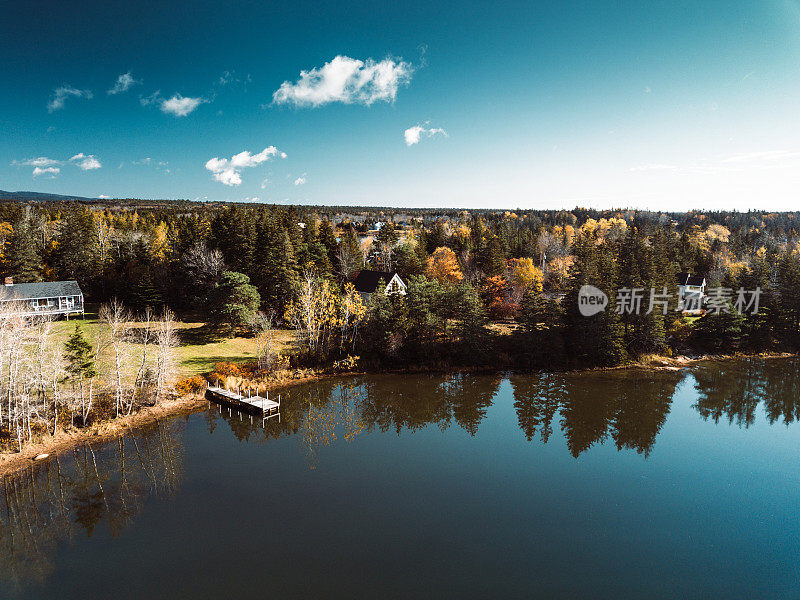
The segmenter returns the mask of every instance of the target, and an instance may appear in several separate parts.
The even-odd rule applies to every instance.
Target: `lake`
[[[281,416],[262,425],[213,405],[207,411],[168,420],[111,443],[78,449],[5,480],[0,489],[0,598],[614,598],[798,598],[800,594],[800,376],[796,359],[746,360],[701,363],[679,372],[619,371],[577,374],[372,376],[322,381],[283,390]]]

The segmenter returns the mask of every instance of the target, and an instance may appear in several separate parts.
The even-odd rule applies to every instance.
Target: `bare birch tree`
[[[165,308],[156,325],[156,339],[157,353],[155,373],[156,377],[155,401],[160,403],[168,387],[172,382],[176,371],[176,362],[174,348],[178,346],[177,330],[174,313],[170,310]]]
[[[116,415],[119,416],[120,412],[123,407],[124,383],[126,351],[126,343],[129,337],[129,329],[131,317],[129,312],[116,298],[109,303],[102,306],[99,313],[100,319],[108,327],[109,339],[109,344],[111,351],[114,370],[114,390]]]

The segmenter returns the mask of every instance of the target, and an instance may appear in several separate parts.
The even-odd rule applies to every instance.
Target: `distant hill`
[[[26,191],[20,191],[12,192],[0,190],[0,200],[8,200],[12,199],[40,201],[66,201],[70,200],[87,201],[93,201],[98,199],[92,198],[45,193]]]

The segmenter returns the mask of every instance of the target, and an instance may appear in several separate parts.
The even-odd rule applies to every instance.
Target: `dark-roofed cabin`
[[[15,284],[12,278],[8,277],[0,288],[0,305],[4,308],[13,307],[12,314],[27,316],[60,315],[84,314],[84,298],[77,281],[36,282]]]
[[[700,313],[702,309],[706,281],[704,277],[687,273],[678,273],[677,279],[679,298],[679,305],[686,313]]]
[[[404,296],[407,292],[407,286],[402,280],[397,272],[389,272],[368,270],[364,269],[359,273],[354,282],[354,287],[361,295],[364,302],[368,302],[371,295],[379,290],[379,285],[383,282],[383,288],[382,292],[386,295],[400,294]]]

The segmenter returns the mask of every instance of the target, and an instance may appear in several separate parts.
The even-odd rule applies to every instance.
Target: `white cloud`
[[[139,101],[142,106],[159,105],[161,111],[165,113],[178,117],[185,117],[194,111],[199,105],[211,102],[211,100],[201,97],[185,97],[178,93],[174,94],[171,98],[166,99],[161,96],[160,90],[159,90],[148,96],[140,96]]]
[[[101,195],[98,196],[99,199],[110,199],[110,196],[101,194]]]
[[[306,173],[303,173],[301,176],[294,180],[294,185],[297,186],[304,185],[307,181],[306,177]]]
[[[261,183],[260,185],[261,189],[266,189],[266,187],[272,182],[268,179],[270,178],[265,178]]]
[[[35,178],[43,175],[49,175],[51,179],[60,173],[60,165],[62,165],[61,161],[47,157],[42,156],[36,158],[28,159],[21,161],[15,160],[10,164],[20,166],[34,166],[32,174]]]
[[[62,163],[58,160],[45,157],[37,157],[39,158],[30,159],[20,162],[14,161],[14,164],[26,165],[40,167],[48,167],[58,165]]]
[[[251,154],[248,150],[235,155],[230,159],[214,157],[205,163],[205,168],[211,172],[215,180],[229,186],[239,186],[242,182],[240,171],[244,168],[256,166],[277,156],[282,158],[286,158],[286,154],[280,151],[274,146],[270,146],[256,154]]]
[[[48,112],[53,112],[63,108],[67,98],[71,96],[81,98],[91,99],[94,96],[90,90],[79,90],[68,85],[64,85],[54,90],[49,102],[48,103]]]
[[[298,80],[294,84],[286,80],[272,96],[275,104],[289,104],[299,107],[309,106],[316,107],[334,102],[369,105],[377,101],[394,102],[399,87],[409,83],[414,70],[413,64],[400,60],[396,61],[389,58],[376,62],[371,58],[364,61],[339,55],[322,67],[301,72]]]
[[[416,125],[405,130],[404,135],[407,146],[418,144],[423,136],[427,138],[433,137],[436,135],[442,135],[446,137],[448,136],[447,132],[441,128],[426,128],[419,125]]]
[[[60,167],[46,167],[42,168],[37,166],[34,169],[32,174],[34,178],[43,175],[49,175],[51,179],[60,173]]]
[[[140,96],[139,99],[141,106],[148,106],[162,101],[160,90],[158,90],[148,96]]]
[[[199,105],[207,102],[207,100],[201,97],[184,97],[179,94],[174,94],[171,98],[160,100],[160,107],[162,112],[173,115],[177,117],[182,117],[186,116],[195,110]]]
[[[103,166],[98,159],[93,155],[87,155],[80,153],[71,157],[68,161],[75,163],[80,169],[84,171],[99,169]]]
[[[125,92],[135,85],[139,85],[143,81],[134,79],[130,71],[120,75],[112,88],[106,91],[108,95],[114,95]]]

